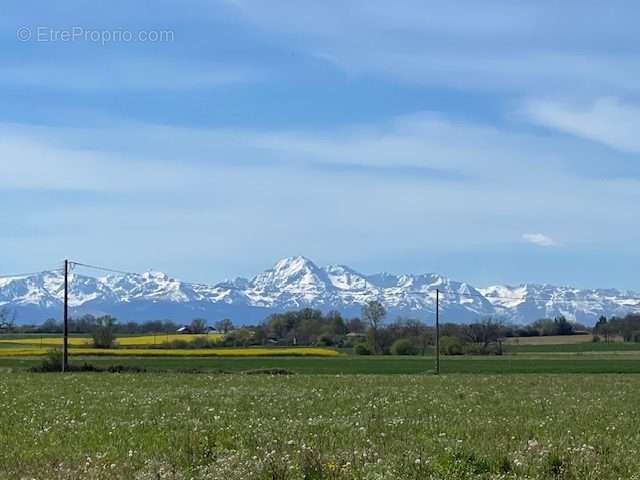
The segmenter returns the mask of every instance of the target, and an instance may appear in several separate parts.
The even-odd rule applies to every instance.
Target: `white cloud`
[[[558,245],[553,239],[541,233],[526,233],[521,236],[524,240],[535,245],[543,247],[553,247]]]
[[[609,246],[623,240],[617,232],[626,224],[624,242],[640,241],[633,210],[625,207],[640,202],[640,184],[637,180],[592,178],[575,175],[573,169],[557,167],[575,156],[578,163],[585,162],[581,152],[536,135],[514,133],[481,125],[457,123],[431,115],[415,115],[377,124],[319,131],[193,129],[111,122],[109,127],[63,128],[0,125],[0,189],[5,199],[4,232],[40,228],[50,231],[29,244],[46,243],[62,257],[68,247],[90,258],[96,245],[117,244],[115,250],[136,252],[145,263],[130,268],[158,267],[153,257],[185,258],[196,254],[210,258],[212,267],[251,251],[253,258],[272,259],[303,249],[312,258],[372,258],[379,254],[391,258],[400,251],[466,252],[475,249],[499,248],[535,223],[541,231],[552,231],[560,237]],[[0,231],[0,248],[9,251],[22,247]],[[429,169],[459,172],[461,180],[429,174]]]
[[[623,152],[640,153],[640,106],[626,104],[617,98],[601,98],[586,106],[578,106],[556,101],[534,100],[528,102],[525,107],[525,114],[535,123],[607,145]]]

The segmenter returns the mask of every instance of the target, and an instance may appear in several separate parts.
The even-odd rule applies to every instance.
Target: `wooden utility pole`
[[[439,289],[436,289],[435,322],[435,337],[436,359],[436,375],[439,375],[440,371],[440,351],[439,342],[440,338],[439,329]]]
[[[63,353],[62,372],[68,371],[68,284],[69,262],[66,258],[64,264],[64,303],[63,326]]]

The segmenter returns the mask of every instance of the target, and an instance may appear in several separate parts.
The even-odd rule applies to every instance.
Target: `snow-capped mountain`
[[[569,287],[560,287],[548,285],[525,284],[518,286],[495,286],[479,289],[484,296],[494,305],[497,315],[508,318],[515,323],[526,322],[533,318],[552,318],[562,315],[569,319],[589,325],[593,324],[601,316],[625,316],[628,312],[640,312],[640,295],[634,292],[611,289],[580,289]]]
[[[238,278],[209,286],[182,282],[161,272],[115,275],[97,278],[71,272],[69,300],[72,315],[91,314],[111,314],[123,321],[156,319],[189,320],[197,316],[213,320],[230,316],[237,324],[258,322],[271,313],[308,307],[324,310],[336,309],[348,316],[358,315],[363,304],[370,300],[378,300],[384,304],[391,317],[401,315],[430,321],[434,317],[436,289],[440,292],[440,314],[443,322],[468,322],[489,316],[499,316],[510,322],[520,323],[563,315],[569,319],[592,325],[600,315],[623,315],[632,311],[640,312],[640,294],[610,289],[586,290],[545,285],[495,286],[476,288],[466,283],[452,280],[435,273],[394,275],[387,273],[365,275],[343,265],[320,267],[305,257],[297,256],[280,260],[271,268],[250,279]],[[63,273],[54,271],[41,274],[0,279],[0,305],[15,310],[19,323],[38,323],[49,317],[60,318],[63,298]]]

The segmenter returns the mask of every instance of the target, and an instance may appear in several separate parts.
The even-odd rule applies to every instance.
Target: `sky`
[[[0,274],[48,269],[65,258],[132,271],[159,270],[189,281],[208,282],[258,273],[285,256],[305,255],[318,264],[344,263],[363,272],[421,273],[434,271],[474,285],[540,283],[639,290],[640,112],[640,12],[634,2],[477,2],[277,0],[52,2],[6,0],[0,6]]]

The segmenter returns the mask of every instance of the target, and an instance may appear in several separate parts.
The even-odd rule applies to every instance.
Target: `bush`
[[[357,355],[371,355],[371,351],[367,345],[362,343],[360,343],[354,347],[354,353]]]
[[[62,368],[63,360],[63,352],[58,349],[54,349],[49,351],[43,360],[40,366],[34,367],[33,366],[32,371],[47,372],[61,372]]]
[[[597,343],[601,341],[601,337],[598,335],[593,335],[592,340],[593,343]]]
[[[79,365],[77,364],[69,364],[67,370],[69,372],[97,372],[120,373],[131,373],[146,372],[146,369],[137,366],[121,365],[112,365],[106,368],[100,367],[85,362]],[[61,372],[62,368],[62,352],[59,350],[51,350],[40,365],[29,368],[29,372],[40,373]]]
[[[458,338],[449,336],[444,336],[440,338],[440,352],[446,355],[462,355],[464,352],[464,345],[462,341]]]
[[[190,340],[177,339],[151,346],[152,348],[159,349],[193,349],[216,348],[221,346],[220,342],[203,337],[196,337]]]
[[[418,355],[418,350],[409,340],[405,339],[398,339],[392,344],[391,349],[391,355]]]
[[[462,345],[462,350],[464,354],[473,355],[502,355],[502,349],[500,344],[492,344],[486,345],[475,343],[467,343]]]
[[[246,375],[286,375],[292,375],[295,373],[287,369],[277,368],[266,368],[262,369],[255,369],[249,370],[242,372]]]
[[[229,332],[224,338],[222,342],[222,346],[229,347],[244,347],[252,345],[254,343],[253,338],[253,332],[245,328],[241,328],[236,330]]]
[[[336,343],[335,338],[325,334],[326,335],[321,335],[316,342],[316,346],[325,347],[330,347],[335,346]]]
[[[109,373],[142,373],[146,372],[146,368],[129,365],[110,365],[106,370],[96,367],[95,371],[105,371]]]

